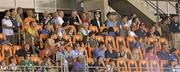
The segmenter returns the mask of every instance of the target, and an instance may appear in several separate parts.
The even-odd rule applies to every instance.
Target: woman
[[[104,61],[102,57],[100,56],[98,57],[97,58],[97,63],[96,61],[95,66],[99,66],[96,68],[96,72],[106,72],[106,69]],[[103,68],[97,68],[99,67],[105,67]]]
[[[86,26],[90,25],[89,24],[89,20],[87,16],[87,13],[83,12],[81,16],[81,20],[83,25]]]

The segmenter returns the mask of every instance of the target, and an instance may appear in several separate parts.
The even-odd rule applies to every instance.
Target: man
[[[50,14],[46,11],[43,13],[43,17],[40,22],[41,22],[41,25],[46,26],[44,25],[49,25],[50,23],[51,18]]]
[[[15,28],[15,27],[12,22],[10,18],[10,11],[9,10],[5,10],[4,14],[5,13],[4,19],[3,17],[2,22],[2,31],[6,36],[7,34],[7,40],[11,42],[12,44],[13,42],[13,37],[14,33],[13,28]]]
[[[138,38],[143,38],[143,40],[146,36],[146,32],[144,31],[145,27],[146,26],[142,23],[141,25],[140,23],[140,28],[135,31],[135,35],[136,34]]]
[[[117,14],[113,12],[114,13],[109,14],[108,21],[106,22],[106,26],[109,27],[115,27],[117,24],[116,17],[117,19]]]
[[[138,16],[134,13],[130,15],[132,16],[129,17],[131,17],[128,21],[127,26],[130,27],[132,23],[132,20],[136,17]]]
[[[17,10],[16,19],[19,24],[19,26],[21,26],[23,22],[22,18],[23,20],[23,9],[20,7],[18,7]]]
[[[36,22],[36,19],[32,16],[34,15],[32,10],[28,10],[27,12],[27,16],[24,20],[24,22],[23,26],[25,26],[25,28],[28,28],[30,24],[30,22],[33,22],[31,21]]]
[[[84,55],[82,51],[80,50],[80,46],[77,42],[75,45],[76,45],[74,48],[74,50],[70,51],[69,55],[71,59],[72,57],[73,59],[78,57],[79,56],[83,56]]]
[[[79,26],[80,24],[81,26],[82,22],[76,10],[73,10],[72,13],[72,15],[70,16],[68,21],[70,25],[74,25],[76,28],[76,30]]]
[[[105,53],[106,49],[105,44],[100,44],[100,47],[98,48],[99,45],[97,43],[96,47],[93,52],[93,56],[94,60],[98,60],[96,58],[100,56],[104,59],[105,59]]]
[[[101,23],[100,12],[96,11],[98,12],[95,12],[95,16],[94,19],[91,20],[90,24],[92,24],[92,26],[96,26],[96,27],[100,28],[100,26],[103,26],[102,21]]]
[[[113,49],[111,45],[112,44],[108,44],[108,47],[106,51],[105,52],[105,58],[107,59],[111,58],[109,59],[117,59],[118,57],[118,53],[114,50]]]
[[[58,11],[58,17],[56,19],[57,24],[62,26],[64,23],[63,16],[64,18],[64,12],[62,11]]]
[[[19,41],[18,37],[19,39],[18,35],[19,36],[18,34],[19,30],[18,32],[19,24],[16,19],[16,14],[14,9],[10,9],[10,14],[11,14],[10,18],[12,23],[15,27],[14,30],[15,35],[14,38],[15,36],[14,40],[14,44],[18,44],[19,43],[18,39]]]
[[[169,53],[170,48],[169,50],[168,45],[163,45],[162,50],[161,50],[158,52],[157,53],[158,58],[161,60],[169,60],[170,58],[169,54],[170,52]]]

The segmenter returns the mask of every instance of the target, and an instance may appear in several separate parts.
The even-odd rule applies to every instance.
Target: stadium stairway
[[[110,6],[119,13],[122,14],[128,15],[134,13],[138,14],[137,15],[140,19],[142,21],[146,24],[153,24],[151,23],[156,22],[157,18],[155,14],[150,8],[146,1],[144,0],[109,0],[109,6]]]

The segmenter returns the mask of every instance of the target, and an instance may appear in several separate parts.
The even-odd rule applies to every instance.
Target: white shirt
[[[130,27],[132,23],[132,19],[128,20],[127,24],[128,26],[129,27]]]
[[[97,21],[98,25],[99,28],[100,26],[100,21]]]
[[[56,19],[56,24],[58,24],[62,25],[64,23],[64,19],[63,21],[62,17],[58,16]]]
[[[2,25],[9,26],[7,27],[12,27],[13,25],[10,19],[6,17],[7,18],[3,18],[2,21]],[[14,33],[13,29],[3,28],[2,27],[2,32],[6,35],[14,35]]]
[[[82,56],[83,54],[84,53],[79,50],[72,50],[71,52],[70,50],[70,55],[69,53],[70,57],[75,58],[79,56]]]
[[[137,35],[132,31],[130,31],[129,34],[131,37],[137,37]]]

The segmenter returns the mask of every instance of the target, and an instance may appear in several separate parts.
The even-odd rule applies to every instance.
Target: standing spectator
[[[58,11],[58,17],[56,19],[57,24],[62,26],[64,23],[63,16],[64,18],[64,12],[62,11]]]
[[[132,16],[129,17],[131,17],[128,21],[127,26],[130,27],[133,22],[131,21],[136,17],[138,16],[134,13],[130,15]]]
[[[16,19],[19,24],[19,26],[21,26],[23,22],[23,9],[20,7],[18,7],[17,10]]]
[[[5,13],[4,19],[3,17],[2,22],[2,31],[6,36],[7,34],[7,40],[11,42],[12,44],[13,42],[13,37],[14,33],[13,28],[15,27],[11,21],[10,16],[10,11],[9,10],[5,10],[4,14]]]
[[[96,27],[100,28],[100,26],[103,26],[102,21],[101,23],[100,12],[96,11],[98,12],[95,12],[95,16],[94,19],[91,20],[90,24],[92,24],[92,26],[96,26]]]
[[[70,25],[74,25],[76,28],[77,31],[80,24],[81,26],[82,22],[76,10],[74,10],[73,9],[72,14],[69,18],[69,23]]]
[[[24,20],[24,24],[22,25],[25,25],[25,28],[28,28],[30,24],[30,22],[33,22],[31,21],[36,22],[36,20],[33,16],[34,14],[32,10],[28,10],[27,12],[27,16]]]
[[[40,21],[41,25],[45,26],[46,25],[50,25],[51,16],[46,10],[43,14],[43,16],[41,20]]]
[[[83,12],[81,16],[81,20],[83,25],[85,26],[89,26],[89,22],[90,24],[88,17],[87,18],[87,13]]]
[[[14,9],[10,9],[10,14],[11,14],[10,18],[12,23],[15,27],[14,28],[14,34],[15,32],[14,37],[14,44],[18,44],[19,42],[19,38],[18,40],[19,36],[18,38],[19,34],[18,35],[19,30],[18,32],[19,24],[16,19],[15,16],[16,18],[16,13]]]
[[[140,25],[140,28],[135,31],[135,35],[136,34],[138,38],[143,38],[143,40],[146,36],[146,32],[144,31],[145,27],[145,26],[142,22]]]
[[[122,15],[121,19],[121,23],[118,24],[120,25],[118,25],[121,30],[123,30],[123,26],[126,24],[127,26],[127,21],[128,17],[126,15]]]
[[[106,23],[107,28],[108,27],[112,27],[116,26],[116,19],[115,21],[116,14],[114,12],[109,14],[107,22]]]

